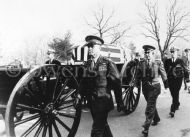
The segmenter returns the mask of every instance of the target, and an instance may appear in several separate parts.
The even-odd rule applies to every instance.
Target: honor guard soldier
[[[57,60],[55,56],[56,52],[54,49],[48,49],[47,56],[48,54],[48,60],[44,63],[47,64],[52,64],[61,65],[61,63]]]
[[[144,130],[142,132],[144,136],[148,136],[149,129],[150,125],[157,125],[159,121],[160,123],[160,118],[158,114],[158,112],[156,108],[156,103],[158,96],[161,92],[161,86],[159,80],[159,75],[161,75],[165,88],[167,88],[168,87],[167,82],[167,76],[165,71],[164,66],[161,60],[156,60],[155,57],[155,52],[154,54],[155,47],[154,47],[150,45],[145,45],[143,46],[145,57],[139,63],[138,74],[138,78],[141,82],[142,80],[142,91],[144,96],[147,103],[145,113],[146,119],[143,126]]]
[[[114,107],[113,101],[111,93],[111,89],[115,90],[116,97],[116,101],[120,107],[121,105],[122,107],[122,96],[121,83],[120,76],[115,64],[109,59],[100,55],[100,53],[101,45],[104,44],[104,40],[96,36],[90,36],[92,35],[85,37],[85,39],[87,43],[83,46],[87,46],[89,50],[89,54],[91,55],[91,59],[88,60],[85,65],[85,68],[87,68],[87,77],[90,77],[88,78],[83,78],[79,85],[79,92],[82,94],[87,94],[86,96],[89,103],[89,105],[93,120],[93,123],[91,133],[91,137],[113,137],[113,136],[107,121],[109,111],[111,111]]]
[[[179,92],[181,88],[182,84],[183,77],[187,83],[188,81],[189,83],[189,78],[188,69],[186,65],[182,59],[178,58],[178,51],[179,49],[175,47],[171,47],[170,51],[171,55],[171,58],[167,59],[164,64],[166,72],[167,72],[168,80],[169,87],[172,98],[172,104],[170,109],[170,113],[169,113],[171,117],[174,117],[175,111],[179,109],[180,104],[179,99]]]

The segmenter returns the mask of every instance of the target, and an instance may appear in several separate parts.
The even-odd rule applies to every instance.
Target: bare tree
[[[99,8],[97,11],[93,11],[92,21],[91,19],[85,19],[86,23],[90,28],[90,29],[94,30],[96,35],[100,36],[102,38],[109,38],[109,44],[117,44],[121,39],[122,38],[127,36],[126,33],[129,29],[130,31],[130,27],[125,28],[125,23],[120,22],[116,23],[113,23],[114,15],[114,10],[108,15],[106,15],[104,7]]]
[[[22,54],[20,56],[21,59],[26,66],[39,65],[44,64],[46,59],[47,59],[47,54],[46,56],[47,51],[47,47],[48,48],[46,44],[47,42],[46,38],[43,36],[42,36],[29,40],[25,40],[24,43],[24,47],[22,49]]]
[[[27,43],[26,42],[27,47],[26,45],[23,52],[24,52],[24,56],[23,54],[22,59],[27,66],[34,65],[39,65],[43,63],[41,62],[45,62],[44,58],[46,57],[44,56],[42,56],[41,51],[42,49],[38,46],[34,45],[36,46],[32,46]]]
[[[148,13],[148,15],[146,16],[142,16],[144,23],[143,27],[145,28],[146,32],[143,33],[144,36],[152,39],[156,41],[158,45],[160,53],[162,53],[161,54],[163,58],[163,54],[169,47],[169,46],[173,44],[176,39],[180,38],[184,40],[187,40],[187,36],[189,36],[187,33],[190,25],[188,19],[190,12],[184,10],[186,9],[182,8],[179,8],[178,4],[179,5],[177,0],[173,0],[175,1],[171,2],[167,12],[166,21],[167,25],[166,32],[166,38],[164,41],[163,47],[160,39],[160,23],[158,15],[158,3],[154,3],[146,2],[145,5],[147,9]]]

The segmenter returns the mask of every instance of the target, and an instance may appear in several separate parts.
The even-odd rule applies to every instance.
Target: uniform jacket
[[[168,84],[167,83],[167,76],[166,72],[164,68],[163,62],[160,60],[155,60],[155,62],[150,62],[150,67],[147,66],[147,63],[145,59],[144,59],[140,61],[138,69],[138,76],[140,80],[141,80],[143,85],[149,83],[147,84],[154,85],[160,83],[159,80],[159,75],[161,75],[163,81],[166,88],[167,88]]]
[[[81,86],[79,88],[81,93],[86,95],[87,96],[90,103],[91,110],[94,112],[101,111],[109,111],[114,108],[113,103],[113,102],[111,94],[111,89],[117,90],[121,90],[121,83],[120,76],[117,69],[115,64],[110,60],[107,58],[100,56],[94,66],[93,70],[90,69],[91,60],[88,60],[85,65],[86,69],[88,70],[86,78],[83,78],[83,79],[79,85]]]
[[[164,65],[165,67],[165,69],[167,73],[168,78],[183,78],[184,76],[185,80],[187,80],[189,79],[189,73],[188,73],[189,71],[187,66],[182,59],[178,58],[174,61],[176,62],[172,62],[172,59],[171,58],[166,60]]]

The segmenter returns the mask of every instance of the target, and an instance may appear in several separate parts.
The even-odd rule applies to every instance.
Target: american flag
[[[125,59],[124,60],[124,55],[123,50],[119,47],[114,46],[110,45],[102,45],[101,50],[101,54],[102,56],[110,58],[111,60],[117,64],[124,63]],[[76,61],[87,61],[88,59],[88,47],[85,47],[79,46],[75,48],[73,52],[73,59]]]

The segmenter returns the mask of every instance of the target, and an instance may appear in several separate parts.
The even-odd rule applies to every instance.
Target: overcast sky
[[[9,54],[14,54],[19,52],[28,42],[32,44],[32,42],[37,43],[34,41],[43,40],[47,41],[55,37],[62,37],[67,30],[70,30],[73,36],[73,41],[76,45],[80,44],[84,42],[84,37],[90,33],[87,28],[85,23],[84,18],[90,18],[92,9],[96,9],[97,5],[104,6],[108,13],[113,9],[115,10],[115,21],[125,21],[128,25],[132,25],[132,32],[130,32],[131,37],[125,40],[129,43],[132,40],[137,46],[139,46],[150,41],[146,39],[140,35],[139,27],[140,21],[139,14],[144,13],[145,9],[144,4],[145,0],[0,0],[0,46],[3,46],[4,53]],[[160,8],[160,13],[164,14],[166,7],[168,3],[168,0],[158,0]],[[179,0],[181,1],[190,7],[190,0]]]

